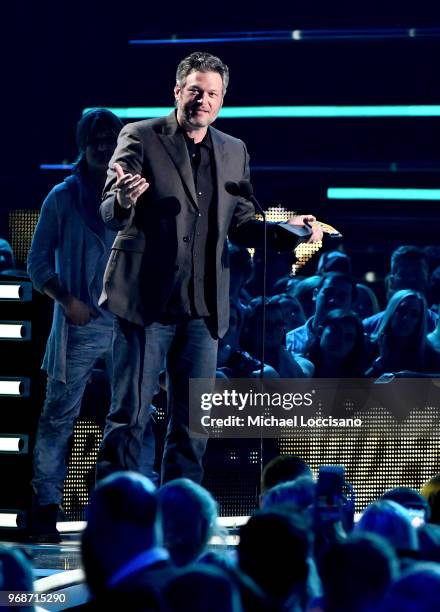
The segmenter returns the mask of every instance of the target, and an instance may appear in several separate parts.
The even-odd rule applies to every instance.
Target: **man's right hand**
[[[98,313],[91,307],[87,304],[71,295],[62,304],[66,318],[71,324],[81,326],[85,325],[98,316]]]
[[[129,173],[125,174],[123,169],[119,163],[115,162],[114,165],[114,169],[116,173],[117,179],[115,186],[116,190],[116,195],[118,203],[122,208],[128,209],[136,205],[138,198],[149,188],[149,183],[141,175],[137,174],[133,175]]]

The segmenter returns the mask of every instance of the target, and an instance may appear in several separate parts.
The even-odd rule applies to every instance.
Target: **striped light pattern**
[[[129,40],[130,45],[156,45],[197,44],[271,42],[292,42],[305,40],[309,41],[356,40],[397,40],[409,38],[438,38],[440,34],[440,28],[433,28],[371,28],[355,29],[351,28],[337,29],[324,29],[314,30],[310,29],[282,30],[249,31],[204,33],[196,37],[189,37],[182,34],[175,34],[167,38],[146,38]]]
[[[11,300],[24,302],[28,302],[32,300],[32,284],[29,280],[25,280],[21,282],[15,281],[0,281],[0,300]],[[13,246],[14,253],[16,253],[14,246],[11,240],[11,246]],[[16,256],[16,260],[18,259]]]
[[[0,396],[2,395],[15,396],[19,396],[23,395],[24,389],[22,380],[18,379],[19,380],[0,380]]]
[[[253,106],[225,107],[221,109],[219,117],[223,119],[248,118],[325,118],[394,117],[398,118],[411,117],[440,117],[440,105],[358,105],[354,106],[342,105],[334,105],[330,106]],[[174,109],[170,107],[108,107],[108,109],[122,119],[136,119],[161,117],[170,113]],[[92,109],[85,108],[83,113]]]
[[[24,436],[12,436],[14,435],[8,436],[2,435],[4,436],[0,436],[0,452],[7,453],[22,453],[26,446],[26,441]]]
[[[39,170],[70,170],[73,168],[74,164],[66,163],[62,164],[40,164],[39,168],[41,169]]]
[[[17,515],[16,511],[15,513],[0,512],[0,528],[17,528]]]
[[[30,389],[30,377],[20,377],[0,377],[0,396],[21,397],[29,397]]]
[[[13,283],[15,284],[9,283],[0,283],[0,300],[21,300],[23,296],[23,287],[21,284]]]
[[[30,340],[30,322],[16,322],[12,323],[0,322],[0,340]]]
[[[431,201],[440,200],[440,189],[410,188],[364,188],[330,187],[327,191],[327,199],[333,199],[356,200],[422,200]]]

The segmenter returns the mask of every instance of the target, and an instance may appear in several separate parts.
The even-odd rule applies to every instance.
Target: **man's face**
[[[117,143],[117,139],[114,133],[109,130],[97,130],[89,139],[86,149],[86,161],[89,168],[100,170],[106,170]]]
[[[215,120],[222,106],[223,100],[223,83],[221,75],[216,72],[193,72],[188,75],[184,87],[176,84],[174,91],[177,107],[177,117],[180,124],[187,128],[191,128],[195,130],[206,128]]]
[[[345,280],[340,278],[330,278],[326,279],[316,295],[316,306],[315,317],[318,321],[323,319],[331,310],[336,309],[348,310],[351,306],[352,302],[352,285]]]

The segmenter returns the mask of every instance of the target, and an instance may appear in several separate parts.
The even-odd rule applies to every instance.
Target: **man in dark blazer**
[[[101,304],[117,315],[115,328],[113,398],[98,458],[97,478],[121,469],[143,470],[155,460],[145,435],[151,415],[149,407],[157,386],[159,374],[166,364],[169,421],[162,464],[162,482],[185,476],[199,483],[203,477],[202,460],[207,441],[191,439],[188,427],[189,378],[215,378],[218,339],[226,333],[229,322],[229,275],[227,237],[236,244],[250,247],[263,245],[263,224],[256,220],[253,204],[226,193],[225,182],[249,179],[249,156],[243,142],[211,127],[221,108],[229,77],[228,68],[214,55],[196,52],[184,59],[178,66],[174,91],[177,109],[167,117],[128,124],[122,129],[110,167],[100,214],[107,226],[118,231],[106,270]],[[279,250],[294,249],[299,237],[314,241],[323,237],[319,228],[309,229],[306,225],[316,220],[313,216],[299,216],[284,224],[268,224],[268,247]]]

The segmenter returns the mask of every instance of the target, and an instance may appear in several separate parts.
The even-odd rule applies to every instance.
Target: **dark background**
[[[7,211],[12,208],[39,208],[45,195],[67,173],[39,171],[39,164],[73,161],[76,154],[74,131],[84,106],[171,106],[175,72],[178,61],[196,48],[218,54],[230,66],[231,78],[225,105],[418,104],[440,103],[439,51],[440,39],[360,40],[146,46],[130,46],[127,40],[144,36],[167,38],[174,34],[196,35],[232,31],[345,28],[440,27],[438,2],[324,2],[308,1],[251,3],[197,2],[123,2],[80,1],[70,4],[58,2],[19,2],[7,8],[3,16],[3,150],[0,180],[3,207],[0,218],[1,234],[7,234]],[[356,119],[300,119],[218,120],[216,126],[245,140],[250,151],[256,194],[266,205],[279,204],[301,212],[313,212],[345,233],[344,247],[355,257],[355,270],[360,278],[369,268],[384,273],[389,252],[399,244],[410,242],[428,244],[436,242],[438,203],[362,202],[326,201],[327,186],[353,186],[440,187],[438,146],[440,118]],[[260,171],[259,166],[286,165],[291,169],[274,172]],[[397,172],[384,171],[392,162],[405,169]]]

